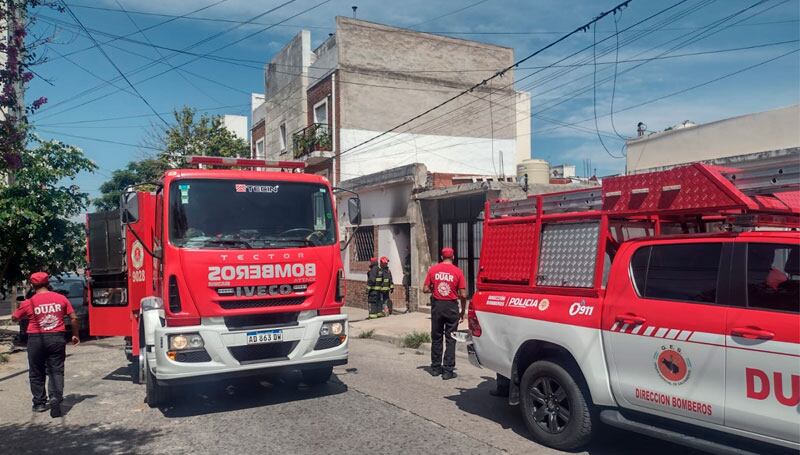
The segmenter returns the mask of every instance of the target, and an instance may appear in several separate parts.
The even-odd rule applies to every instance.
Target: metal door
[[[463,271],[466,280],[469,295],[474,294],[479,267],[480,252],[483,232],[483,227],[480,215],[483,210],[485,201],[485,194],[480,194],[439,200],[439,248],[450,247],[455,250],[456,258],[455,264]]]

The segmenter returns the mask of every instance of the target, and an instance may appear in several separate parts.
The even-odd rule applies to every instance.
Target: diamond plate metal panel
[[[604,210],[616,212],[632,212],[649,213],[669,210],[678,211],[708,210],[740,207],[744,204],[742,199],[733,195],[736,191],[734,187],[722,177],[714,178],[705,172],[702,164],[696,164],[658,172],[606,178],[603,182]],[[728,192],[722,189],[727,186]]]
[[[485,235],[486,243],[481,252],[480,272],[479,279],[482,282],[509,283],[528,283],[531,277],[535,250],[534,237],[535,225],[531,223],[518,223],[514,224],[487,225]]]
[[[599,234],[599,222],[585,222],[583,223],[556,223],[543,225],[541,239],[540,263],[537,278],[537,285],[542,286],[574,287],[591,288],[593,284]]]

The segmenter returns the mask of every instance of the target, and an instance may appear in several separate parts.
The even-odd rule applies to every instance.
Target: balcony
[[[333,157],[332,146],[332,136],[329,128],[327,124],[315,123],[292,134],[293,156],[296,159],[301,159],[310,165],[318,164]]]

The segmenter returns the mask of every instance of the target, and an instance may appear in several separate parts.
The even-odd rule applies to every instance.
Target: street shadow
[[[121,367],[111,372],[102,378],[104,380],[118,381],[127,382],[133,382],[132,372],[134,367],[130,366]]]
[[[71,394],[67,394],[69,395],[64,396],[63,400],[61,404],[62,416],[66,416],[75,406],[86,400],[91,399],[96,397],[97,395]]]
[[[164,416],[170,418],[178,418],[219,413],[307,400],[346,393],[349,388],[334,375],[327,383],[310,387],[302,383],[302,379],[299,372],[293,373],[272,377],[250,378],[185,385],[177,389],[169,390],[173,398],[171,402],[159,408]]]
[[[49,423],[20,423],[0,424],[0,437],[3,453],[19,455],[54,453],[61,455],[102,454],[135,453],[137,449],[148,445],[161,436],[161,430],[150,429],[143,431],[135,428],[123,427],[104,427],[100,430],[96,424],[86,425],[78,425],[70,424],[66,427],[62,424]],[[136,445],[131,445],[134,440]]]
[[[416,367],[416,369],[425,371],[426,373],[431,374],[432,372],[432,367],[429,365],[424,365]]]
[[[531,439],[530,434],[521,414],[520,406],[509,406],[506,397],[497,397],[490,395],[490,391],[495,390],[496,386],[496,379],[484,375],[482,382],[476,388],[458,388],[458,394],[446,397],[455,403],[460,410],[496,422],[504,429],[508,429],[527,439]],[[594,455],[604,455],[621,454],[640,455],[646,446],[648,455],[685,455],[702,453],[688,448],[634,433],[599,424],[595,439],[590,446],[584,449],[588,453]],[[427,367],[417,367],[422,370]]]

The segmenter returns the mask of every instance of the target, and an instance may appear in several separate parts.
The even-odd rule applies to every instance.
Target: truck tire
[[[324,384],[330,379],[333,370],[332,366],[326,366],[324,367],[319,367],[309,368],[301,370],[302,375],[304,383],[311,386]]]
[[[146,365],[145,377],[146,387],[146,395],[145,400],[149,407],[155,408],[163,404],[167,401],[167,387],[159,385],[154,375],[150,370],[149,365]]]
[[[591,439],[596,420],[588,391],[579,372],[575,368],[550,361],[543,360],[535,362],[528,367],[523,376],[520,384],[521,408],[525,422],[535,441],[547,446],[561,450],[576,450],[588,444]]]

